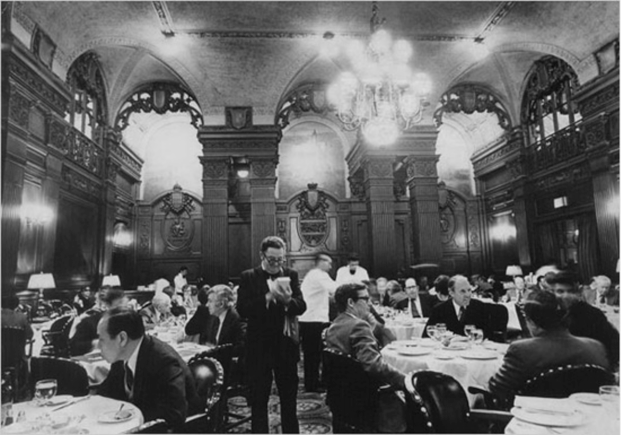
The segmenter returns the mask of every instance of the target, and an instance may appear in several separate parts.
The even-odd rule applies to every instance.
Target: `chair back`
[[[26,340],[26,333],[25,328],[8,326],[2,326],[1,344],[2,356],[1,355],[2,368],[18,368],[25,362],[24,360]]]
[[[592,364],[582,364],[580,365],[567,365],[554,368],[547,370],[528,380],[523,387],[517,394],[520,395],[555,398],[563,398],[575,393],[582,392],[587,392],[598,393],[600,385],[610,385],[615,383],[615,378],[612,373],[600,366]]]
[[[508,318],[508,309],[504,305],[488,303],[489,304],[485,304],[486,316],[487,325],[491,334],[490,339],[497,342],[506,342]]]
[[[45,355],[61,357],[68,357],[69,353],[69,334],[74,317],[74,314],[68,314],[60,317],[51,324],[49,331],[43,331],[42,334],[45,343],[40,354]]]
[[[197,357],[208,357],[216,359],[221,364],[224,374],[224,389],[230,385],[230,375],[233,358],[233,343],[227,343],[225,344],[217,345],[208,350],[202,352],[197,355]]]
[[[56,379],[58,384],[57,394],[69,394],[75,396],[83,396],[88,394],[89,388],[89,384],[88,375],[85,368],[75,361],[69,359],[52,357],[35,357],[31,358],[31,366],[33,386],[38,380],[47,379]]]
[[[224,372],[221,363],[214,358],[199,354],[190,359],[188,366],[194,378],[197,394],[206,405],[205,410],[207,412],[217,403],[221,396],[224,380]]]
[[[167,422],[163,419],[156,419],[143,423],[143,424],[128,431],[127,433],[134,434],[158,434],[167,433],[168,427]]]
[[[469,417],[469,406],[467,396],[461,385],[451,376],[437,372],[424,370],[413,373],[406,377],[406,400],[407,408],[406,417],[408,433],[470,433],[471,424]]]
[[[376,414],[378,409],[379,397],[378,389],[380,385],[378,381],[374,379],[365,371],[360,363],[351,357],[335,350],[326,347],[323,352],[323,373],[327,389],[326,402],[332,411],[334,432],[374,432],[376,428]]]

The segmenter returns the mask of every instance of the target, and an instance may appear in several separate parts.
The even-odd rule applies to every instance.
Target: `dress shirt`
[[[216,333],[216,344],[220,343],[219,342],[219,339],[223,324],[228,311],[228,308],[218,315],[219,322],[218,329]]]
[[[423,317],[423,313],[421,303],[419,298],[414,299],[410,298],[409,300],[408,307],[409,312],[414,316],[413,307],[415,307],[417,316],[414,317]]]
[[[138,355],[141,345],[143,341],[143,337],[141,337],[137,345],[125,364],[126,368],[130,369],[134,380],[136,377],[136,368]],[[126,392],[130,398],[134,392],[127,389],[127,385],[125,383]],[[133,385],[132,388],[133,390]]]
[[[314,322],[329,323],[329,297],[336,291],[336,282],[332,280],[328,273],[318,268],[309,271],[302,282],[301,289],[304,300],[307,305],[307,309],[299,318],[299,322]]]
[[[455,313],[458,320],[462,320],[460,318],[460,310],[461,306],[455,303],[456,302],[452,299],[451,299],[453,307],[454,307]],[[467,309],[467,305],[465,308],[464,306],[464,310]]]
[[[183,292],[183,287],[187,284],[187,280],[183,275],[179,274],[177,274],[174,279],[175,290],[178,294]]]
[[[337,287],[343,284],[351,282],[361,282],[370,279],[366,269],[358,265],[354,274],[350,274],[349,266],[346,265],[339,268],[336,277],[336,281]]]

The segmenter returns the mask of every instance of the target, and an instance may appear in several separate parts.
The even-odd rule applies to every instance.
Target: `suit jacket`
[[[435,301],[433,296],[426,294],[419,294],[418,297],[419,298],[422,311],[422,313],[418,313],[423,317],[430,317],[431,313],[436,301]],[[396,303],[395,308],[405,310],[408,308],[408,304],[409,298],[406,298]]]
[[[595,340],[587,338],[581,338],[573,336],[564,328],[552,331],[547,331],[537,337],[514,341],[508,349],[501,367],[495,375],[489,380],[489,390],[498,397],[510,397],[525,384],[527,380],[548,369],[568,364],[596,364],[608,369],[610,368],[603,345]]]
[[[200,334],[199,342],[202,344],[208,343],[215,344],[233,344],[233,356],[239,356],[243,349],[245,338],[245,328],[237,312],[231,308],[226,313],[218,340],[216,340],[218,325],[216,321],[219,318],[210,314],[208,307],[200,305],[195,313],[185,326],[185,333],[189,335]]]
[[[369,323],[365,321],[347,313],[340,313],[327,330],[325,339],[327,347],[351,356],[362,364],[364,370],[380,382],[399,388],[403,388],[405,375],[389,365],[383,359],[379,347],[378,342]]]
[[[269,307],[266,303],[265,294],[270,291],[267,283],[268,275],[261,267],[242,271],[238,293],[237,310],[241,317],[247,320],[246,360],[251,368],[264,363],[273,364],[276,358],[297,362],[299,358],[299,346],[283,334],[285,315],[298,316],[307,309],[300,288],[297,272],[284,267],[281,275],[290,277],[291,281],[292,297],[286,313],[284,304],[274,301],[270,302]]]
[[[69,340],[69,350],[71,356],[78,356],[83,355],[93,350],[93,340],[98,339],[97,326],[99,321],[103,315],[103,311],[96,309],[92,309],[87,311],[80,317],[73,322],[79,322],[76,326],[74,335]]]
[[[485,337],[491,337],[491,331],[487,322],[487,314],[485,310],[485,303],[472,299],[466,309],[463,322],[459,322],[453,304],[452,299],[437,305],[433,308],[430,316],[427,325],[434,325],[438,323],[442,323],[446,324],[448,330],[460,335],[465,335],[464,330],[464,326],[468,324],[476,325],[475,327],[483,330]],[[427,337],[426,328],[422,336]]]
[[[573,304],[568,310],[567,320],[570,333],[578,337],[586,337],[594,339],[602,343],[606,349],[607,354],[610,362],[615,369],[619,363],[619,332],[607,319],[602,311],[582,301]]]
[[[205,405],[199,403],[192,374],[184,361],[173,348],[154,337],[145,334],[139,350],[134,376],[133,399],[127,397],[124,386],[125,370],[123,361],[114,362],[111,366],[109,374],[98,389],[100,395],[120,400],[129,401],[138,407],[144,415],[145,422],[159,418],[163,418],[172,428],[177,427],[185,421],[186,416],[200,412]]]

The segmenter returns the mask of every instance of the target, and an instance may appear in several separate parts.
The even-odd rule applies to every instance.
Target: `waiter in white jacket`
[[[352,282],[361,282],[369,280],[369,276],[367,270],[361,266],[358,255],[354,253],[351,253],[348,259],[348,264],[339,268],[337,272],[336,278],[336,282],[337,286],[347,283]]]
[[[321,392],[319,372],[322,348],[322,332],[329,324],[329,299],[336,289],[336,284],[328,273],[332,267],[332,259],[328,254],[320,253],[315,258],[315,268],[309,271],[302,282],[301,290],[308,309],[299,317],[301,343],[304,354],[304,383],[306,392]]]

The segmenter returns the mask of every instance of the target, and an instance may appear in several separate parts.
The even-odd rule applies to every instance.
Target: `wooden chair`
[[[196,391],[201,400],[205,405],[204,412],[187,417],[185,422],[181,431],[183,433],[215,433],[219,432],[218,421],[221,412],[220,408],[222,404],[221,398],[224,379],[224,374],[222,366],[215,358],[204,356],[199,354],[188,361],[188,365],[195,381]]]
[[[15,397],[21,397],[24,388],[27,387],[28,377],[28,367],[25,350],[26,344],[26,332],[24,328],[18,327],[2,326],[1,345],[2,356],[1,354],[2,372],[7,371],[11,373],[11,382]]]
[[[614,374],[600,366],[592,364],[571,365],[571,364],[550,369],[541,373],[527,381],[522,389],[516,394],[520,395],[555,398],[562,398],[578,392],[584,392],[599,393],[599,386],[615,384],[615,379]]]
[[[453,377],[437,372],[425,370],[411,373],[406,377],[407,433],[487,433],[496,431],[501,434],[513,415],[507,412],[486,410],[471,410],[464,389]]]
[[[169,428],[165,420],[161,419],[156,419],[143,423],[143,424],[128,431],[127,433],[134,434],[158,434],[167,433]]]
[[[379,383],[364,370],[359,362],[349,356],[326,347],[323,351],[323,372],[327,389],[326,402],[332,412],[333,426],[333,433],[368,433],[377,432],[376,413],[378,409],[379,395]]]
[[[42,332],[42,336],[45,342],[44,346],[41,350],[41,355],[47,356],[64,357],[69,357],[69,332],[74,318],[74,314],[68,314],[58,318],[51,324],[50,329]]]
[[[87,373],[85,368],[75,361],[66,358],[46,357],[32,357],[31,364],[32,381],[33,385],[39,380],[46,379],[56,379],[58,384],[57,394],[69,394],[75,396],[84,396],[88,394],[89,390],[89,382]]]

